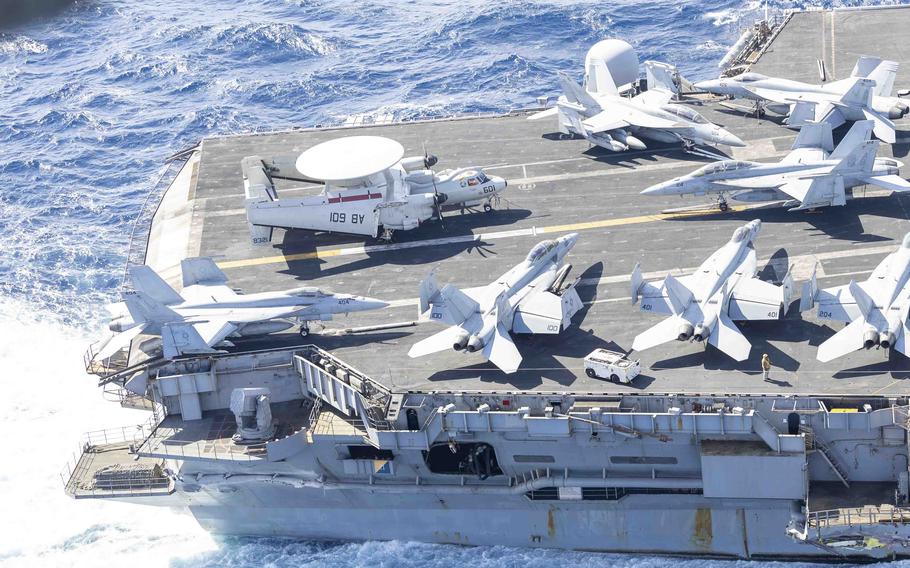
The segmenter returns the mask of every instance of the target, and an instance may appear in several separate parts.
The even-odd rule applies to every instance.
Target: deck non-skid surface
[[[756,217],[764,222],[756,244],[763,279],[778,280],[792,264],[797,281],[806,279],[817,261],[822,287],[864,279],[910,228],[910,199],[874,192],[843,207],[808,213],[740,207],[730,212],[660,216],[663,209],[709,203],[703,199],[654,198],[638,195],[644,187],[693,170],[708,160],[666,150],[611,154],[577,139],[559,139],[553,120],[529,121],[521,114],[504,117],[408,123],[354,130],[321,130],[207,139],[203,145],[194,194],[194,222],[189,251],[218,259],[234,286],[250,292],[309,285],[378,297],[394,303],[389,309],[353,315],[327,324],[331,328],[385,324],[415,319],[418,282],[437,266],[440,281],[467,288],[487,284],[521,260],[536,242],[575,230],[581,235],[568,260],[583,279],[578,290],[586,306],[560,336],[516,337],[524,361],[518,374],[506,375],[472,355],[447,351],[413,360],[406,356],[410,345],[444,328],[429,322],[403,329],[333,337],[314,335],[308,340],[330,350],[353,366],[397,389],[468,390],[538,390],[691,392],[907,394],[910,390],[910,361],[879,350],[859,352],[823,365],[815,359],[817,345],[842,326],[822,323],[793,309],[784,321],[751,323],[741,326],[753,345],[752,358],[741,364],[699,344],[673,342],[639,354],[644,374],[632,385],[615,385],[584,376],[582,357],[597,347],[628,350],[635,335],[661,321],[630,304],[628,276],[637,260],[653,278],[694,268],[728,239],[735,228]],[[243,211],[240,160],[246,155],[295,155],[314,144],[340,136],[364,133],[392,137],[404,145],[409,155],[420,154],[424,145],[441,159],[436,169],[476,164],[509,180],[506,199],[493,214],[448,212],[444,225],[435,222],[397,236],[392,246],[352,236],[277,231],[272,246],[252,248]],[[903,37],[910,23],[910,9],[796,14],[754,69],[764,73],[816,81],[816,58],[825,58],[830,78],[847,77],[857,55],[871,53],[901,61],[897,88],[910,86],[910,59]],[[795,135],[776,120],[747,118],[707,101],[694,107],[749,142],[748,148],[721,148],[736,159],[777,160],[787,152]],[[879,155],[907,159],[910,121],[899,121],[899,145],[883,147]],[[238,342],[239,348],[255,348],[302,340],[288,335]],[[761,381],[759,358],[767,352],[774,366],[771,382]],[[294,184],[281,182],[279,195],[294,196]]]

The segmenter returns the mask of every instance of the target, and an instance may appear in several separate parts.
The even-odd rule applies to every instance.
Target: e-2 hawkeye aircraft
[[[906,233],[897,251],[887,256],[873,271],[868,280],[858,283],[851,280],[850,284],[818,290],[815,271],[809,281],[804,283],[800,306],[801,311],[809,310],[818,305],[818,318],[849,323],[819,346],[817,359],[825,363],[859,349],[869,349],[878,346],[884,349],[894,349],[910,357],[910,328],[907,323],[910,310],[910,233]]]
[[[163,357],[172,358],[182,354],[213,352],[217,346],[228,339],[279,332],[299,324],[301,336],[309,334],[308,321],[329,321],[334,315],[381,308],[387,306],[386,302],[362,296],[325,292],[313,287],[302,287],[285,291],[239,294],[226,285],[228,279],[211,258],[192,258],[181,261],[183,288],[179,294],[148,265],[132,266],[129,271],[133,290],[123,292],[121,304],[113,304],[110,311],[115,316],[108,327],[113,333],[95,356],[96,360],[103,361],[127,346],[140,334],[161,336]]]
[[[466,167],[435,172],[430,169],[438,161],[431,155],[403,158],[404,150],[398,141],[376,136],[350,136],[321,143],[302,153],[293,165],[285,165],[254,156],[243,158],[242,165],[247,218],[253,245],[263,245],[270,242],[274,228],[297,229],[364,235],[390,240],[394,231],[415,229],[427,220],[442,219],[442,206],[459,205],[463,207],[482,206],[488,212],[508,183],[504,179],[487,175],[478,167]],[[279,199],[273,177],[324,184],[319,195]]]
[[[539,334],[557,334],[571,323],[571,317],[583,306],[575,288],[575,282],[563,287],[571,265],[562,266],[562,261],[578,240],[577,232],[559,238],[538,243],[524,260],[487,286],[462,291],[449,283],[440,289],[433,272],[420,285],[419,312],[421,319],[447,324],[451,327],[420,341],[411,347],[407,355],[413,358],[449,349],[471,353],[477,352],[506,373],[516,373],[522,358],[509,333]]]
[[[898,63],[874,57],[864,56],[859,58],[849,78],[818,85],[768,76],[753,72],[747,72],[733,77],[702,81],[694,84],[696,89],[716,94],[756,101],[756,108],[764,108],[777,114],[787,115],[787,125],[793,127],[800,127],[810,122],[825,122],[836,128],[848,121],[870,120],[874,122],[874,133],[880,139],[888,143],[895,143],[896,139],[894,120],[902,117],[910,111],[910,105],[900,98],[891,96],[898,67]]]
[[[725,160],[706,165],[689,174],[647,188],[640,193],[646,195],[696,195],[717,194],[720,209],[727,210],[727,198],[747,202],[780,202],[792,211],[846,205],[846,190],[868,184],[899,192],[910,190],[910,184],[898,175],[903,164],[891,158],[876,157],[880,142],[870,139],[873,126],[872,121],[860,121],[855,123],[837,147],[833,149],[832,130],[830,124],[808,124],[801,129],[790,153],[777,163],[762,163],[746,161]]]
[[[743,361],[749,357],[751,345],[733,321],[750,320],[777,320],[784,316],[792,294],[793,281],[789,271],[779,286],[757,279],[757,260],[753,242],[761,227],[760,220],[754,220],[735,230],[730,240],[712,255],[691,275],[676,278],[669,274],[659,283],[644,282],[639,263],[635,265],[631,278],[632,304],[641,299],[641,311],[671,316],[635,337],[632,348],[641,351],[673,340],[706,342],[716,347],[737,361]]]
[[[529,116],[530,121],[557,115],[559,132],[579,135],[596,145],[610,151],[619,152],[630,149],[643,150],[648,148],[642,138],[665,143],[682,143],[686,149],[696,145],[721,144],[733,146],[746,146],[742,140],[723,128],[710,122],[690,107],[669,103],[679,91],[674,79],[678,74],[672,65],[651,61],[645,62],[648,90],[630,97],[620,93],[614,73],[626,72],[625,77],[638,73],[637,57],[629,44],[615,40],[606,40],[593,45],[586,56],[584,86],[580,85],[564,72],[558,72],[558,79],[563,93],[555,106]],[[616,65],[614,52],[624,46],[631,54],[631,61],[622,61],[623,65]]]

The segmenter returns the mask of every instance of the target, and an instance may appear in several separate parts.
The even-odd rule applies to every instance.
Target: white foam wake
[[[81,372],[82,353],[88,342],[84,333],[62,325],[50,318],[38,319],[29,306],[0,298],[0,489],[0,566],[105,566],[115,558],[120,566],[163,566],[178,558],[213,549],[216,545],[189,516],[164,509],[119,503],[69,499],[64,493],[59,471],[74,452],[84,431],[141,423],[148,414],[121,409],[118,404],[105,401],[93,378]]]

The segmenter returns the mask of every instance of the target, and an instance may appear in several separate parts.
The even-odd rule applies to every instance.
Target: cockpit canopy
[[[455,179],[459,180],[462,187],[466,187],[479,185],[488,182],[489,178],[481,171],[468,170],[460,174]]]
[[[526,262],[532,263],[545,256],[556,247],[556,240],[548,240],[539,243],[529,252],[526,258]]]
[[[738,81],[747,83],[761,80],[768,79],[768,77],[759,73],[752,72],[748,72],[739,75],[734,78]]]
[[[324,297],[331,294],[324,292],[318,288],[309,286],[310,287],[302,287],[290,290],[287,294],[294,296],[308,298],[317,298]]]
[[[686,120],[700,124],[707,124],[708,120],[692,109],[686,107],[675,105],[665,105],[660,108],[666,112],[674,115]]]
[[[700,168],[691,174],[692,177],[700,177],[717,173],[742,169],[743,169],[755,166],[754,162],[730,160],[721,161],[706,165]]]

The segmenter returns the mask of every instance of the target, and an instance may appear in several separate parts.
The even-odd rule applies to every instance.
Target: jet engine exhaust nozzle
[[[461,351],[466,349],[470,337],[468,333],[463,333],[457,337],[453,345],[453,349],[456,351]]]
[[[696,341],[701,342],[706,340],[710,334],[710,330],[709,330],[702,324],[698,324],[695,329],[692,337]]]
[[[874,347],[880,343],[879,334],[876,330],[867,330],[864,334],[863,345],[864,349],[870,349]]]
[[[893,333],[889,331],[886,331],[881,333],[879,337],[880,341],[879,343],[882,348],[887,349],[891,348],[895,342],[895,337]]]
[[[466,348],[468,352],[472,353],[478,351],[482,349],[484,345],[484,341],[475,335],[468,340]]]
[[[678,341],[687,341],[693,336],[694,330],[692,325],[688,323],[683,323],[679,328],[677,338]]]

